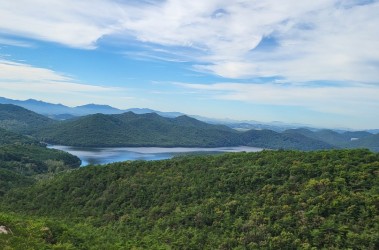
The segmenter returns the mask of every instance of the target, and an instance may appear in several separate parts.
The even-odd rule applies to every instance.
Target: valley
[[[266,248],[283,249],[339,248],[374,249],[378,246],[378,192],[379,155],[377,151],[377,135],[364,131],[352,131],[312,130],[300,128],[278,132],[270,130],[256,130],[238,131],[224,125],[208,124],[187,116],[169,118],[153,113],[92,114],[62,121],[52,119],[21,107],[9,104],[0,104],[0,224],[0,246],[16,249],[132,249],[144,248],[162,249],[231,249],[235,248],[256,249]],[[58,143],[63,145],[52,145],[46,143]]]
[[[379,250],[379,21],[379,0],[326,1],[188,0],[107,0],[87,1],[65,0],[11,1],[0,1],[0,250],[286,250],[298,249],[307,250]]]

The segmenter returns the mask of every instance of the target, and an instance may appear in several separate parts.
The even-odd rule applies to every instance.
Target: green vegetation
[[[349,146],[351,148],[368,148],[373,151],[375,152],[379,152],[379,134],[377,134],[369,137],[367,137],[360,139],[352,141]]]
[[[30,145],[4,145],[0,147],[0,168],[5,169],[25,175],[32,175],[45,173],[50,172],[56,172],[71,168],[80,167],[80,159],[77,157],[69,154],[65,152],[53,149],[49,149],[42,146]]]
[[[39,132],[37,136],[50,143],[78,146],[183,146],[188,146],[193,147],[200,146],[204,146],[208,147],[233,145],[238,144],[233,130],[225,126],[220,126],[203,123],[188,117],[180,117],[173,119],[161,117],[154,113],[139,115],[129,112],[124,114],[114,115],[110,115],[98,114],[86,116],[75,120],[66,121]]]
[[[27,186],[35,181],[35,176],[43,174],[60,172],[69,169],[79,167],[81,162],[79,158],[62,151],[47,148],[42,144],[35,140],[6,130],[0,129],[0,196],[13,187],[22,186]]]
[[[101,229],[82,223],[73,223],[69,221],[64,221],[48,218],[40,218],[33,216],[28,216],[11,213],[6,213],[0,212],[0,227],[2,224],[7,233],[8,234],[0,234],[0,248],[5,250],[10,249],[20,250],[29,249],[41,250],[62,249],[120,249],[119,245],[116,243],[119,239],[115,236],[113,231]]]
[[[35,135],[48,143],[76,146],[150,146],[173,147],[183,146],[188,147],[209,147],[238,146],[243,145],[276,149],[280,148],[305,150],[326,149],[332,148],[332,146],[326,143],[300,135],[282,134],[267,130],[253,130],[242,133],[221,125],[211,125],[186,116],[182,116],[175,118],[164,118],[154,113],[138,115],[131,112],[122,114],[112,115],[97,114],[86,116],[78,119],[66,121],[41,130]]]
[[[232,153],[214,156],[181,157],[169,160],[151,162],[139,161],[87,167],[59,174],[53,178],[43,179],[26,188],[15,188],[6,193],[1,200],[0,224],[12,230],[13,234],[0,235],[0,243],[5,247],[21,248],[27,244],[25,237],[29,239],[31,249],[143,249],[147,248],[156,249],[379,249],[379,216],[378,212],[379,192],[379,155],[366,150],[339,150],[308,152],[286,151],[279,150],[254,153]]]
[[[25,136],[0,128],[0,146],[3,145],[11,144],[26,145],[39,145],[40,143],[36,140],[30,137]]]
[[[307,129],[291,129],[283,132],[283,134],[296,135],[302,135],[306,137],[314,139],[319,141],[324,142],[339,148],[367,148],[375,152],[379,152],[379,134],[372,134],[368,132],[362,131],[357,131],[353,132],[349,131],[343,133],[339,133],[331,130],[322,130],[313,132]]]
[[[4,128],[31,136],[47,143],[72,146],[95,147],[120,147],[124,146],[139,147],[147,146],[170,147],[214,147],[237,146],[248,146],[275,149],[292,149],[309,151],[313,150],[339,148],[368,148],[375,152],[379,152],[379,137],[364,131],[340,133],[330,130],[311,131],[307,129],[295,129],[287,130],[281,133],[269,130],[252,130],[241,132],[222,125],[208,124],[186,116],[181,116],[174,118],[165,118],[154,113],[142,114],[127,113],[110,115],[96,114],[59,122],[14,105],[0,105],[0,128]]]
[[[317,139],[307,137],[301,134],[293,133],[294,134],[284,133],[279,133],[274,131],[268,130],[250,130],[241,134],[241,138],[243,145],[265,148],[276,149],[294,149],[306,151],[321,149],[331,149],[335,147],[325,142],[321,141]]]
[[[10,104],[0,104],[0,128],[1,128],[15,132],[21,132],[19,133],[29,134],[33,132],[37,131],[44,127],[55,123],[55,121],[44,116],[33,112],[18,106]]]

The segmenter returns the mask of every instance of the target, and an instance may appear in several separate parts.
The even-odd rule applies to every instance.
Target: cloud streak
[[[52,0],[37,0],[33,1],[23,0],[17,1],[2,1],[0,4],[0,16],[2,17],[0,23],[0,29],[3,34],[10,34],[40,40],[55,42],[67,45],[71,47],[84,48],[88,49],[95,48],[97,40],[106,35],[117,31],[117,23],[118,18],[122,17],[122,11],[118,8],[117,4],[107,1],[96,0],[92,1],[78,1],[70,0],[66,1]]]
[[[45,100],[55,103],[58,100],[65,100],[65,103],[74,105],[86,103],[86,99],[90,98],[94,101],[99,101],[102,103],[109,103],[114,98],[128,99],[130,97],[124,96],[128,91],[124,88],[108,87],[83,84],[76,81],[72,78],[65,75],[46,68],[35,67],[27,64],[14,62],[7,60],[0,60],[0,83],[1,95],[4,96],[20,98],[34,98],[39,99],[41,95],[46,97]]]
[[[199,95],[219,100],[236,101],[260,105],[294,106],[306,108],[311,111],[316,111],[324,113],[338,114],[354,116],[358,117],[364,115],[376,117],[374,116],[379,108],[378,95],[379,97],[379,90],[376,86],[355,84],[346,86],[312,86],[301,84],[279,84],[275,83],[263,84],[257,84],[251,83],[247,84],[235,83],[218,83],[209,85],[203,84],[179,83],[174,83],[177,87],[194,90]]]

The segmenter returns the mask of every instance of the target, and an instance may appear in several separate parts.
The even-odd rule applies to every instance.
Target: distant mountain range
[[[32,99],[24,100],[16,100],[0,97],[0,104],[11,104],[19,106],[40,114],[47,116],[53,119],[63,120],[75,117],[80,116],[99,113],[106,114],[119,114],[124,113],[130,111],[137,114],[153,113],[157,113],[161,116],[168,117],[175,117],[180,116],[185,114],[176,112],[163,112],[150,109],[142,108],[134,108],[123,110],[112,107],[108,105],[91,104],[81,105],[83,106],[70,107],[60,104],[54,104],[36,100]]]
[[[32,136],[47,143],[77,146],[95,146],[102,147],[109,146],[113,147],[120,146],[150,146],[173,147],[181,146],[186,147],[211,147],[234,146],[249,146],[274,149],[292,149],[305,150],[328,149],[335,147],[323,141],[305,136],[301,134],[281,133],[269,130],[251,130],[243,132],[235,130],[223,125],[209,124],[184,115],[173,118],[162,117],[155,113],[139,114],[128,112],[121,114],[93,114],[63,121],[56,121],[18,106],[7,104],[0,104],[0,127]],[[7,124],[15,124],[8,127]]]
[[[46,116],[56,120],[65,120],[81,116],[98,113],[107,114],[120,114],[131,111],[136,114],[156,113],[157,114],[164,117],[174,118],[179,116],[186,115],[186,114],[178,112],[164,112],[146,108],[132,108],[123,110],[112,107],[108,105],[90,104],[74,107],[70,107],[60,104],[54,104],[32,99],[24,100],[16,100],[0,97],[0,104],[12,104],[23,107],[27,109]],[[235,129],[243,131],[254,129],[267,129],[281,132],[287,129],[306,127],[312,130],[317,130],[315,129],[303,124],[289,124],[276,121],[268,123],[250,120],[248,121],[240,121],[229,119],[216,119],[195,115],[187,115],[201,121],[213,124],[223,124]]]
[[[29,135],[47,143],[77,146],[127,146],[200,147],[243,146],[249,146],[274,149],[288,149],[309,150],[339,148],[368,148],[374,151],[379,151],[379,135],[364,131],[346,132],[341,133],[331,130],[322,130],[314,131],[302,128],[298,129],[291,129],[280,132],[269,130],[256,130],[238,131],[224,125],[209,124],[184,115],[173,118],[163,117],[155,113],[137,114],[130,111],[120,114],[93,114],[62,121],[57,121],[21,107],[10,104],[0,104],[0,127],[11,131]],[[104,110],[110,108],[103,106]]]

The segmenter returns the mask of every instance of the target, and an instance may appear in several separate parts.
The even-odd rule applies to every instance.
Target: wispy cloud
[[[186,53],[194,62],[194,69],[211,73],[228,78],[245,78],[275,76],[283,77],[289,81],[333,80],[350,81],[377,82],[379,75],[378,67],[379,53],[376,49],[379,33],[377,28],[379,24],[379,4],[376,0],[371,2],[328,0],[305,2],[292,0],[279,2],[275,0],[261,1],[225,1],[221,0],[205,1],[181,1],[169,0],[146,6],[140,6],[135,17],[128,15],[123,24],[124,28],[130,31],[140,41],[167,46],[180,46],[193,49]],[[261,49],[268,40],[275,41],[275,45],[268,49]],[[183,50],[177,49],[179,55]]]
[[[50,101],[54,103],[58,100],[60,101],[64,100],[66,104],[70,104],[74,105],[86,103],[89,97],[92,101],[98,101],[101,103],[111,103],[113,98],[126,99],[124,98],[130,99],[127,95],[128,91],[124,88],[114,87],[107,87],[79,83],[74,79],[61,73],[49,69],[37,67],[22,63],[15,62],[7,60],[0,60],[0,87],[2,96],[13,97],[18,98],[22,97],[27,98],[34,98],[38,99],[42,96],[44,96],[46,101]]]
[[[197,95],[201,95],[210,98],[221,100],[236,101],[262,105],[295,106],[305,108],[311,111],[318,111],[323,113],[340,114],[359,117],[367,115],[375,117],[379,106],[378,98],[379,94],[379,87],[372,85],[353,84],[341,86],[322,86],[318,85],[312,86],[301,84],[279,84],[275,83],[263,84],[258,84],[252,83],[248,84],[234,83],[218,83],[209,85],[205,84],[177,83],[173,83],[178,87],[197,91]]]
[[[14,39],[4,38],[0,37],[0,45],[8,45],[22,47],[29,47],[29,48],[33,47],[33,44],[26,42]]]
[[[54,0],[37,0],[35,1],[21,0],[19,1],[2,1],[0,4],[0,14],[1,18],[0,25],[0,31],[4,34],[10,34],[40,40],[50,41],[59,43],[74,47],[91,49],[96,47],[96,41],[103,36],[116,32],[118,20],[124,14],[115,2],[98,0],[93,1],[71,0],[64,1]]]
[[[249,78],[267,76],[279,76],[289,81],[300,81],[329,80],[371,82],[376,84],[379,77],[379,51],[376,46],[379,39],[379,1],[338,0],[299,1],[295,0],[280,1],[276,0],[242,0],[238,1],[220,0],[195,1],[191,0],[141,1],[98,0],[94,1],[60,0],[38,0],[34,1],[20,0],[18,1],[1,1],[0,6],[0,31],[3,33],[56,42],[74,47],[87,48],[96,48],[99,40],[120,39],[127,46],[131,40],[151,45],[150,55],[140,54],[133,55],[173,61],[185,59],[193,62],[195,70],[206,72],[229,78]],[[264,46],[269,41],[274,41],[274,45],[269,48]],[[168,51],[167,55],[161,50],[162,46]]]

